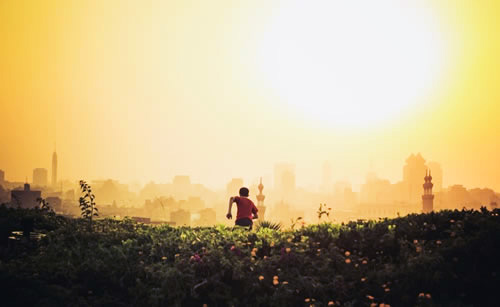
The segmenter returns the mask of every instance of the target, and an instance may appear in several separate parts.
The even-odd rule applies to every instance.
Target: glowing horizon
[[[275,162],[292,162],[296,164],[298,185],[307,186],[320,182],[323,161],[331,162],[334,181],[345,179],[359,185],[369,169],[394,182],[401,180],[401,168],[409,154],[420,152],[427,161],[438,161],[443,168],[445,185],[460,183],[468,187],[490,187],[500,191],[498,154],[500,130],[500,91],[498,81],[500,40],[498,36],[500,4],[492,1],[457,2],[411,1],[310,1],[306,6],[297,1],[212,1],[208,2],[170,1],[51,1],[0,1],[0,111],[3,127],[0,131],[0,166],[9,181],[23,181],[37,167],[49,169],[53,145],[57,141],[60,178],[73,180],[111,178],[123,181],[168,182],[177,174],[191,175],[193,181],[212,187],[223,186],[233,177],[243,177],[248,184],[261,176],[270,178]]]

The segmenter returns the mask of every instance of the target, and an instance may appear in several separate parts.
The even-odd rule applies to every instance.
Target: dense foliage
[[[500,255],[500,211],[447,211],[374,221],[362,221],[339,225],[325,223],[292,230],[276,230],[265,226],[253,231],[223,227],[197,228],[152,227],[130,221],[96,220],[93,231],[88,231],[86,220],[69,220],[42,210],[10,209],[0,206],[1,243],[0,248],[0,276],[3,305],[36,306],[136,306],[233,306],[368,306],[381,303],[395,306],[498,306],[495,290],[500,285],[498,260]],[[25,229],[44,234],[39,240],[14,235],[16,231]]]

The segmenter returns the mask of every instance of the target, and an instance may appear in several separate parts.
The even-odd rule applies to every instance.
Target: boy
[[[231,220],[232,216],[231,211],[233,202],[237,204],[237,215],[235,225],[244,226],[248,226],[251,231],[253,223],[251,219],[258,219],[257,209],[253,202],[248,198],[249,194],[248,188],[242,187],[239,191],[240,196],[230,197],[229,202],[229,208],[226,217]]]

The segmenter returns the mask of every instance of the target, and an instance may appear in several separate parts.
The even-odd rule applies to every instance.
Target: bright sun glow
[[[440,39],[440,29],[430,9],[419,5],[420,1],[379,0],[375,1],[286,1],[278,8],[263,40],[259,54],[262,74],[288,110],[310,119],[336,126],[364,126],[382,122],[398,116],[411,106],[424,101],[443,70],[444,43]]]

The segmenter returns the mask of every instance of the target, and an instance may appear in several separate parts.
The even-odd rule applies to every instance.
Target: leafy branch
[[[321,202],[319,208],[317,212],[318,216],[318,220],[320,221],[323,215],[326,215],[328,218],[331,210],[331,208],[326,206],[326,204],[322,204]]]
[[[92,187],[84,181],[80,179],[80,187],[84,195],[79,198],[79,204],[81,211],[81,215],[84,219],[88,221],[89,225],[89,230],[92,231],[93,219],[94,215],[96,218],[98,215],[98,210],[95,201],[95,196],[92,192]]]

